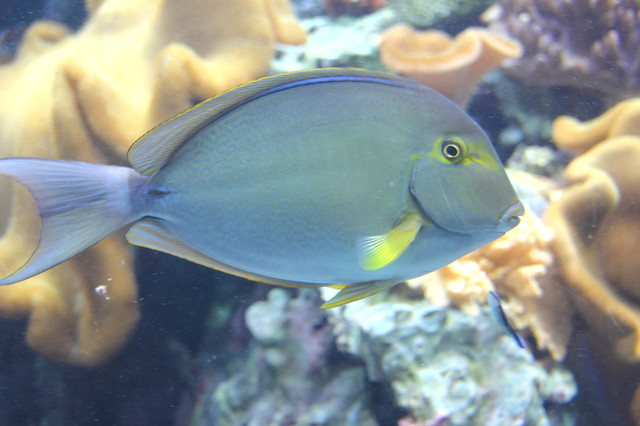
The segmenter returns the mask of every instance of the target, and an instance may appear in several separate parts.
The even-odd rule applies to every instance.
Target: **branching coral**
[[[89,0],[86,5],[92,16],[76,35],[54,22],[38,22],[30,27],[14,61],[0,68],[0,157],[27,156],[74,159],[97,162],[121,162],[126,149],[138,137],[158,122],[192,105],[193,101],[207,97],[266,72],[277,42],[302,43],[306,35],[295,19],[287,0],[213,0],[209,1]],[[0,290],[0,316],[31,316],[27,339],[41,354],[60,361],[91,365],[101,362],[121,345],[131,330],[137,317],[135,285],[129,253],[120,241],[112,239],[97,245],[91,251],[33,279]],[[22,263],[19,253],[29,253],[39,229],[38,219],[24,214],[31,201],[25,192],[14,190],[3,181],[0,191],[3,201],[0,211],[0,251],[3,273]]]
[[[529,329],[535,337],[539,348],[548,350],[554,359],[559,360],[564,358],[571,331],[571,309],[565,295],[553,279],[554,275],[553,260],[549,245],[552,238],[550,229],[546,227],[531,212],[524,215],[521,224],[501,238],[437,271],[408,282],[409,288],[422,289],[426,298],[436,304],[445,306],[451,304],[457,306],[470,315],[478,315],[481,304],[486,301],[489,291],[495,290],[505,297],[507,310],[517,329]]]
[[[506,37],[498,36],[478,28],[469,28],[453,39],[443,32],[433,30],[421,32],[416,31],[405,25],[398,25],[388,29],[381,35],[380,52],[382,62],[389,68],[435,89],[462,106],[466,106],[476,86],[485,75],[499,65],[505,58],[514,58],[520,55],[520,45]]]
[[[593,121],[582,123],[566,117],[559,118],[553,126],[556,143],[584,152],[567,166],[565,173],[571,187],[548,209],[545,219],[555,230],[557,235],[553,247],[561,267],[564,279],[587,321],[607,339],[613,339],[617,353],[625,360],[637,362],[640,358],[640,287],[638,283],[640,265],[633,256],[640,251],[640,171],[640,133],[636,125],[640,118],[640,99],[624,101]]]
[[[483,16],[491,31],[513,37],[523,44],[524,52],[521,58],[507,63],[505,69],[513,75],[533,84],[560,85],[584,88],[603,93],[608,99],[617,100],[629,97],[640,90],[640,61],[636,49],[640,41],[640,3],[635,0],[594,0],[590,1],[552,0],[498,0]]]

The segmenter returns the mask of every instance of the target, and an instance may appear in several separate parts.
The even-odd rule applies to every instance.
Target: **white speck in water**
[[[523,23],[527,23],[531,21],[531,15],[530,15],[527,13],[522,13],[518,15],[518,17],[519,21]]]
[[[99,285],[101,286],[97,286],[94,290],[97,295],[104,297],[105,300],[110,300],[110,298],[107,294],[107,286],[105,285]],[[111,278],[109,278],[108,281],[111,281]]]

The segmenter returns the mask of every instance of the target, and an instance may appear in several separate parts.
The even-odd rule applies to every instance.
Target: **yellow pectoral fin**
[[[408,214],[397,225],[386,234],[361,238],[358,242],[358,250],[360,266],[366,270],[376,270],[388,265],[394,261],[402,254],[415,238],[422,225],[420,217],[414,214]]]

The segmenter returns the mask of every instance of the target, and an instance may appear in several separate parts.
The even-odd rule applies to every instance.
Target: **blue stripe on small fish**
[[[516,332],[502,308],[500,296],[495,291],[490,291],[489,294],[488,303],[493,316],[505,333],[511,337],[520,348],[526,349],[527,346],[526,342],[522,336]]]

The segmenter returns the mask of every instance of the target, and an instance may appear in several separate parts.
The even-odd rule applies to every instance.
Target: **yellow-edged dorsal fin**
[[[399,282],[396,278],[395,280],[389,280],[373,281],[347,285],[331,299],[320,307],[324,309],[332,308],[356,301],[372,295],[387,289],[395,285]]]
[[[200,129],[241,105],[254,99],[272,93],[301,85],[338,81],[360,81],[364,80],[382,84],[411,86],[415,83],[397,76],[383,72],[344,68],[324,68],[299,71],[274,75],[259,79],[237,87],[206,100],[191,108],[167,120],[150,130],[136,141],[130,148],[127,154],[128,160],[135,170],[144,175],[149,176],[155,173],[167,163],[172,154],[186,142]]]
[[[422,220],[417,214],[408,214],[403,217],[401,221],[386,234],[361,238],[358,242],[358,250],[360,266],[366,270],[376,270],[388,265],[394,261],[402,254],[415,238],[422,225]]]

